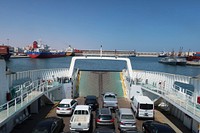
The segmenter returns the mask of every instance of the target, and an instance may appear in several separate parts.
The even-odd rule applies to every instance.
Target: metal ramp
[[[120,78],[120,72],[108,72],[100,71],[102,72],[96,71],[82,71],[80,72],[81,76],[79,86],[79,95],[80,97],[84,97],[88,95],[95,95],[98,97],[100,97],[103,92],[108,91],[116,93],[118,97],[124,97],[124,94],[122,86],[122,82]]]

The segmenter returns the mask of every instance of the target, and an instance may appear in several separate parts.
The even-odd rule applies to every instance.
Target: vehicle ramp
[[[121,79],[120,78],[120,72],[115,72],[97,71],[81,71],[80,74],[81,74],[80,78],[79,87],[79,95],[80,97],[84,97],[88,95],[94,95],[98,97],[100,97],[102,93],[108,92],[112,92],[116,93],[118,97],[124,97],[124,96]]]

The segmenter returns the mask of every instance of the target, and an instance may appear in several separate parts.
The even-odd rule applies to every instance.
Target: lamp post
[[[7,41],[7,45],[9,45],[9,41],[10,39],[8,37]]]
[[[102,46],[101,44],[100,53],[100,57],[102,57]]]

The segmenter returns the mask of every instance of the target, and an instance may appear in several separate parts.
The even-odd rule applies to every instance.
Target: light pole
[[[9,45],[9,41],[10,39],[8,37],[7,42],[8,47]]]
[[[100,57],[102,57],[102,46],[101,44],[100,53]]]

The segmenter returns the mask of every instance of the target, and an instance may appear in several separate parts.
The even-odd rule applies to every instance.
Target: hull
[[[196,61],[200,60],[200,56],[190,56],[186,58],[188,62],[189,61]]]
[[[159,63],[162,63],[170,65],[176,65],[177,63],[176,59],[174,58],[166,57],[161,59],[160,58]]]
[[[171,62],[159,61],[159,63],[161,63],[171,65],[177,65],[177,62]]]
[[[64,52],[54,52],[56,53],[50,52],[27,52],[27,55],[31,58],[52,58],[61,57],[65,57],[66,55],[66,53]]]
[[[0,58],[2,58],[7,61],[8,59],[9,61],[10,57],[12,54],[10,51],[11,48],[8,46],[0,45]]]
[[[7,54],[5,55],[1,55],[2,58],[6,61],[8,61],[10,58],[11,54]]]
[[[66,52],[66,56],[73,56],[76,55],[72,52]]]

